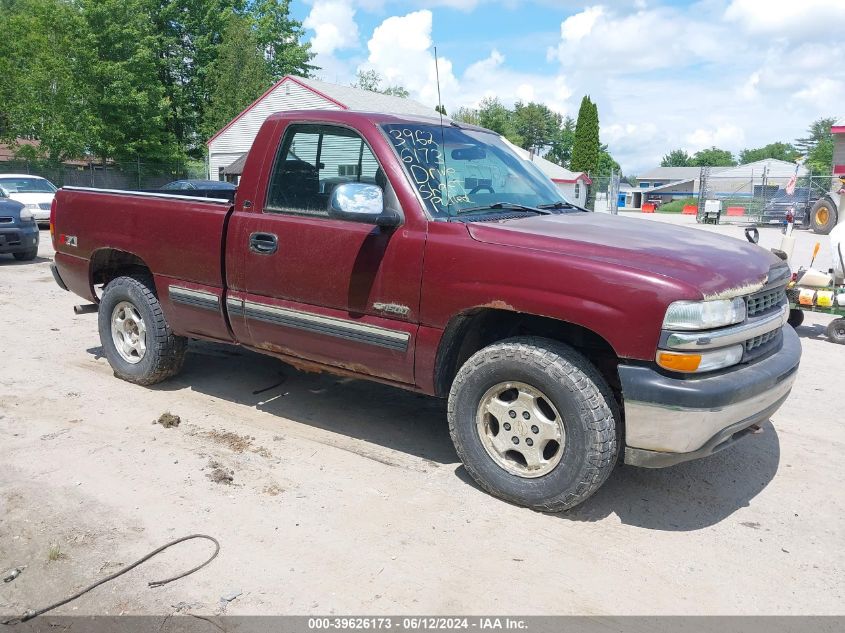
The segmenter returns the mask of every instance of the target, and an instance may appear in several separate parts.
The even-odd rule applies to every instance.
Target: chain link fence
[[[809,218],[810,211],[818,200],[831,195],[838,201],[838,191],[841,185],[838,176],[805,176],[797,178],[793,193],[787,193],[789,178],[770,179],[763,173],[759,177],[743,178],[725,178],[705,168],[701,174],[696,206],[698,222],[704,221],[709,200],[718,202],[719,213],[718,222],[723,223],[777,224],[784,222],[787,210],[791,210],[796,219]]]
[[[591,211],[603,213],[618,214],[620,183],[621,174],[612,171],[611,174],[606,176],[596,176],[592,177],[592,183],[589,187],[586,206]]]
[[[107,189],[140,190],[157,189],[174,180],[191,179],[207,179],[206,165],[201,161],[169,163],[154,163],[137,160],[120,162],[63,164],[56,166],[24,160],[0,163],[0,175],[13,173],[34,175],[45,178],[58,187],[67,186],[77,186]]]

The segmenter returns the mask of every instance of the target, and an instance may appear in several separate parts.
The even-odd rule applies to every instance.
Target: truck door
[[[406,221],[397,228],[382,228],[369,224],[335,219],[328,216],[328,201],[333,187],[345,182],[375,183],[384,189],[386,206],[399,204],[369,144],[354,130],[337,125],[301,123],[280,126],[276,134],[281,137],[265,183],[257,188],[249,209],[237,208],[231,220],[227,252],[237,251],[238,270],[231,278],[240,280],[230,293],[226,303],[233,320],[243,324],[247,345],[405,383],[413,383],[414,347],[418,321],[425,225]]]

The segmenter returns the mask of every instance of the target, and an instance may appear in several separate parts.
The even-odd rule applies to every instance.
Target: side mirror
[[[384,199],[382,189],[376,185],[363,183],[346,183],[336,186],[331,194],[328,211],[331,218],[373,224],[384,227],[394,227],[399,225],[401,221],[399,214],[392,210],[384,209]]]

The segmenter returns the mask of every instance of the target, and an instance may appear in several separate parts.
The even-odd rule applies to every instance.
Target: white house
[[[303,109],[354,110],[428,116],[437,116],[434,109],[411,99],[397,97],[346,86],[324,82],[319,80],[288,75],[284,77],[212,137],[208,142],[208,166],[209,178],[213,180],[225,180],[225,169],[231,165],[235,174],[241,173],[237,166],[233,164],[248,152],[262,124],[274,112]]]

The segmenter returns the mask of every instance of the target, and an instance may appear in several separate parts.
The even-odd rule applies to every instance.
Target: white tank
[[[843,270],[843,260],[845,260],[845,222],[841,222],[832,229],[829,235],[832,258],[832,266],[835,272],[835,277],[839,280],[845,279],[845,270]]]

